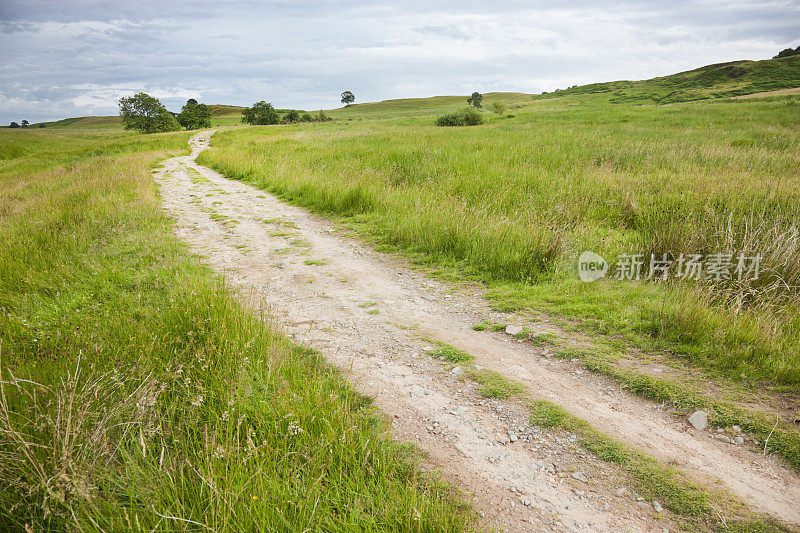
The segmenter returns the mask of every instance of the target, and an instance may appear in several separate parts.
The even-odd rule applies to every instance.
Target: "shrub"
[[[325,122],[333,120],[325,114],[321,109],[313,120],[315,122]]]
[[[284,121],[290,123],[295,123],[300,121],[300,115],[299,111],[295,110],[290,110],[284,117]]]
[[[774,59],[792,56],[795,55],[800,55],[800,46],[799,46],[795,49],[789,48],[785,49],[780,52],[775,56],[772,58]]]
[[[253,125],[267,125],[278,124],[280,120],[280,116],[271,104],[264,101],[261,101],[254,104],[249,108],[245,108],[242,112],[243,115],[242,122]]]
[[[496,102],[492,104],[492,111],[498,115],[502,115],[506,110],[506,105],[500,102]]]
[[[482,124],[484,122],[483,117],[479,112],[472,108],[466,108],[440,116],[436,120],[436,126],[469,126]]]
[[[300,121],[303,122],[312,122],[313,120],[313,118],[309,113],[305,112],[300,117]]]

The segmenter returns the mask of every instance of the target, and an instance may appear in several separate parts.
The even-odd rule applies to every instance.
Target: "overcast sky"
[[[245,105],[264,99],[279,107],[314,109],[337,107],[342,90],[354,91],[357,102],[397,98],[505,90],[537,93],[578,84],[621,79],[644,79],[723,61],[770,58],[783,48],[800,45],[800,0],[763,2],[734,0],[645,2],[641,1],[572,2],[534,1],[327,1],[174,1],[128,0],[78,1],[0,0],[0,124],[26,119],[32,122],[76,116],[116,114],[119,97],[143,91],[159,98],[174,111],[191,97],[203,102]]]

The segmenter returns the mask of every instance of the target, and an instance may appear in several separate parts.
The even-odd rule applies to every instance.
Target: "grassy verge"
[[[57,530],[335,530],[450,531],[470,529],[471,514],[448,487],[415,471],[416,453],[389,440],[386,427],[361,397],[315,354],[291,344],[267,327],[263,319],[243,310],[232,295],[173,236],[170,221],[161,214],[149,169],[157,158],[186,148],[186,132],[94,142],[43,140],[40,152],[27,152],[0,164],[0,349],[3,387],[0,404],[0,519],[12,529]]]

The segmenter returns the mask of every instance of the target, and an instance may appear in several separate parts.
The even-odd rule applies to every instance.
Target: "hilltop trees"
[[[354,94],[350,91],[345,91],[341,93],[341,103],[342,103],[346,105],[352,104],[355,100],[355,98]]]
[[[134,129],[142,133],[151,133],[173,131],[180,130],[180,125],[175,118],[163,105],[159,100],[142,92],[133,96],[120,98],[119,107],[123,125],[126,130]]]
[[[789,48],[785,49],[778,53],[778,55],[774,56],[773,59],[781,58],[796,55],[800,55],[800,46],[799,46],[795,49]]]
[[[482,103],[483,95],[476,91],[467,99],[467,103],[477,108],[482,108],[481,101]]]
[[[29,121],[27,120],[22,120],[21,123],[21,127],[26,128],[24,127],[28,127],[29,123]]]
[[[182,126],[188,130],[203,128],[211,126],[211,112],[206,104],[198,104],[196,99],[189,99],[177,116],[177,120]]]
[[[249,108],[245,108],[242,112],[243,117],[241,122],[253,125],[267,125],[278,124],[280,120],[280,116],[271,104],[264,101],[261,101],[254,104]]]
[[[18,128],[21,126],[16,122],[12,121],[9,127],[12,128]]]

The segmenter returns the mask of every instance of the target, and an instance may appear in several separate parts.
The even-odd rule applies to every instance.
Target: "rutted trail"
[[[542,347],[516,341],[506,334],[473,331],[471,326],[492,314],[485,302],[474,294],[448,292],[449,288],[410,270],[402,260],[366,250],[354,241],[339,236],[320,219],[256,189],[195,164],[193,159],[208,146],[212,132],[202,132],[192,137],[192,156],[168,159],[156,174],[166,210],[176,219],[176,233],[232,283],[263,301],[299,340],[318,349],[330,361],[349,373],[348,377],[392,418],[396,438],[413,441],[431,454],[430,462],[446,478],[475,494],[475,503],[490,521],[512,530],[573,529],[607,530],[673,528],[668,514],[654,512],[654,502],[637,502],[631,493],[620,494],[621,480],[614,468],[584,453],[567,432],[531,429],[521,408],[513,403],[481,399],[471,382],[455,376],[423,353],[433,340],[449,343],[475,356],[475,363],[525,384],[536,397],[553,401],[606,433],[628,443],[710,485],[722,486],[755,509],[800,527],[800,482],[773,460],[694,432],[651,404],[621,392],[613,383],[597,376],[576,373],[574,367],[542,357]],[[569,474],[573,469],[584,473],[589,483]]]

